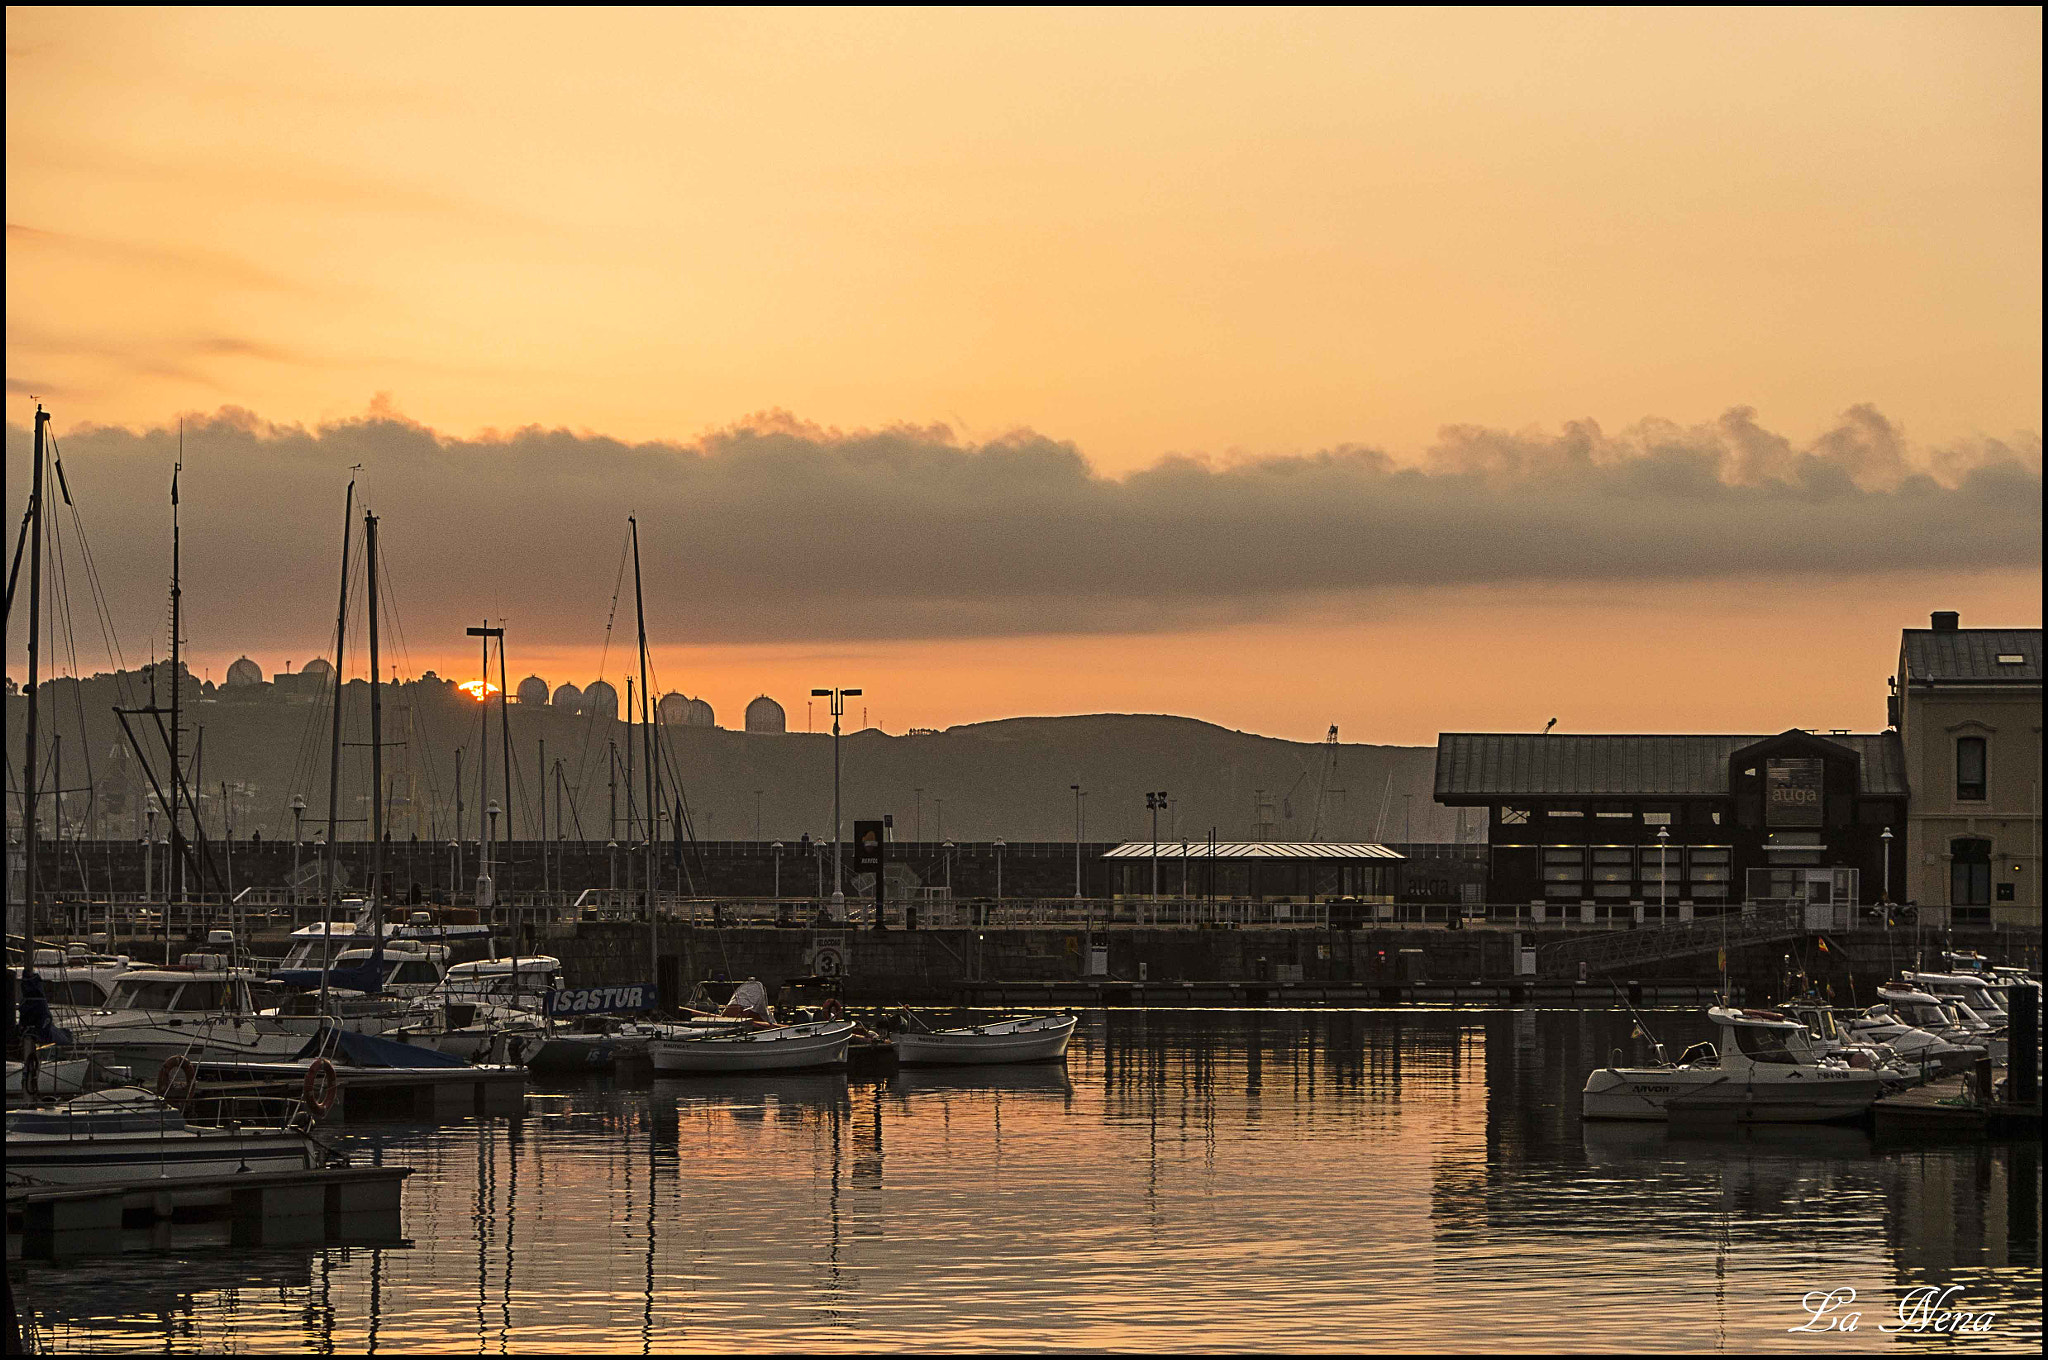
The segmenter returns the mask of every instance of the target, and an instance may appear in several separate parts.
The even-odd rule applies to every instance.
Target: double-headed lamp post
[[[1168,806],[1168,795],[1166,791],[1149,792],[1145,795],[1147,808],[1151,812],[1152,834],[1152,878],[1151,895],[1156,900],[1159,895],[1158,824],[1158,812]]]
[[[293,840],[292,902],[294,909],[301,904],[301,888],[299,878],[303,818],[307,805],[302,795],[295,794],[289,806],[294,819]]]
[[[1657,838],[1659,845],[1659,902],[1661,918],[1667,907],[1668,894],[1667,853],[1670,836],[1668,828],[1660,827],[1657,833]]]
[[[1075,797],[1076,821],[1075,852],[1075,881],[1074,898],[1077,902],[1083,900],[1082,855],[1082,799],[1086,796],[1081,786],[1077,783],[1069,786]]]
[[[812,697],[829,697],[831,715],[833,719],[834,831],[833,850],[834,888],[832,899],[835,908],[843,910],[844,902],[843,881],[841,875],[841,835],[840,768],[839,738],[845,698],[860,696],[863,691],[858,689],[815,688],[811,691]]]

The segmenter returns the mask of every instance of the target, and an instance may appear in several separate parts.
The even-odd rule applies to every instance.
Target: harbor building
[[[1908,782],[1899,735],[1792,730],[1773,735],[1561,735],[1518,733],[1444,733],[1439,736],[1434,797],[1447,806],[1485,808],[1488,816],[1488,901],[1529,904],[1534,919],[1575,919],[1588,923],[1693,919],[1764,901],[1872,903],[1902,882]]]
[[[1964,629],[1956,611],[1933,612],[1928,629],[1903,629],[1889,715],[1903,748],[1906,774],[1913,792],[1906,833],[1905,899],[1943,908],[1954,925],[2038,926],[2040,922],[2042,727],[2041,631],[2037,629]]]
[[[1120,844],[1101,855],[1112,867],[1111,893],[1115,896],[1140,897],[1152,895],[1156,862],[1160,895],[1210,896],[1253,901],[1307,902],[1349,898],[1368,903],[1392,903],[1397,879],[1389,870],[1405,857],[1385,845],[1366,843],[1292,842],[1212,842],[1204,840],[1131,841]]]

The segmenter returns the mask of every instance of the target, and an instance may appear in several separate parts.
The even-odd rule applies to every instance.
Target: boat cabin
[[[251,1012],[255,1009],[247,978],[233,976],[224,968],[200,969],[183,967],[134,969],[118,978],[104,1011],[138,1010],[152,1012],[190,1013]]]
[[[457,963],[488,959],[496,954],[490,926],[473,922],[436,922],[425,912],[414,912],[410,921],[385,921],[382,932],[388,949],[393,942],[406,941],[442,948],[445,959]],[[368,922],[334,920],[301,927],[290,934],[290,947],[278,970],[320,969],[326,956],[348,950],[367,948],[374,943]]]
[[[477,960],[451,966],[442,980],[441,990],[450,995],[471,998],[535,997],[547,990],[562,987],[560,959],[549,956],[519,956],[514,958]]]
[[[1721,1053],[1724,1064],[1737,1056],[1755,1064],[1813,1065],[1823,1056],[1805,1020],[1789,1018],[1780,1012],[1714,1007],[1708,1013],[1719,1027],[1722,1040]]]

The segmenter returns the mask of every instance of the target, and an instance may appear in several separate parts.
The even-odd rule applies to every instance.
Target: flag
[[[171,505],[175,506],[179,504],[178,491],[178,475],[182,465],[178,464],[174,468],[174,474],[170,500]]]
[[[1829,952],[1829,947],[1824,937],[1818,939],[1818,945],[1820,952],[1825,953]]]

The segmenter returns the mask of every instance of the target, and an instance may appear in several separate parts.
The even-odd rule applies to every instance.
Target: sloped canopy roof
[[[1345,860],[1373,859],[1396,860],[1406,858],[1384,845],[1368,843],[1276,842],[1217,842],[1213,848],[1207,840],[1182,842],[1162,839],[1155,846],[1160,859],[1186,858],[1192,860],[1247,860],[1251,859],[1292,860],[1304,859]],[[1150,859],[1154,853],[1154,842],[1147,840],[1122,844],[1104,854],[1103,859]]]
[[[1440,803],[1521,797],[1726,797],[1729,792],[1728,761],[1738,751],[1771,737],[1735,735],[1546,735],[1527,733],[1444,733],[1439,736],[1435,796]],[[1901,797],[1907,790],[1902,754],[1895,734],[1828,734],[1812,734],[1816,740],[1849,749],[1860,758],[1863,794]]]

